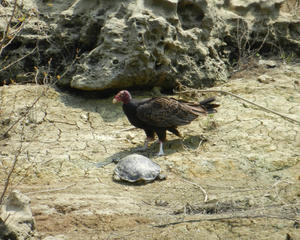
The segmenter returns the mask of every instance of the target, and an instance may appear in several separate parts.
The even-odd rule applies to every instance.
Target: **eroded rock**
[[[176,81],[180,81],[190,85],[202,86],[206,83],[223,80],[227,78],[226,66],[216,51],[223,43],[214,39],[210,39],[216,20],[209,8],[201,9],[201,3],[179,4],[175,1],[161,1],[141,4],[132,2],[127,4],[123,3],[111,14],[107,14],[100,32],[96,32],[98,41],[96,47],[90,51],[86,55],[77,66],[76,72],[71,81],[71,87],[87,90],[101,90],[115,88],[125,88],[135,86],[161,86],[169,88],[176,86]],[[194,7],[200,16],[187,18],[188,14],[192,11]],[[200,29],[200,21],[203,26],[210,29]],[[189,24],[192,19],[196,21]]]
[[[0,223],[0,239],[10,239],[21,240],[30,239],[30,236],[32,236],[35,226],[34,221],[30,207],[30,200],[27,196],[16,190],[13,190],[3,204],[1,208]]]

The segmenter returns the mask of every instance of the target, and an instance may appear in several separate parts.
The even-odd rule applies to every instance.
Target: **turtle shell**
[[[114,171],[114,176],[115,180],[124,180],[130,182],[145,181],[147,182],[155,180],[159,175],[161,170],[160,166],[148,158],[144,156],[137,154],[131,154],[121,159],[118,163]]]

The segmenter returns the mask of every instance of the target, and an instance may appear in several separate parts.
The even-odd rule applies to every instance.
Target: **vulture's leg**
[[[146,134],[146,138],[144,142],[144,146],[142,147],[137,148],[136,150],[141,151],[143,151],[147,149],[149,142],[153,141],[155,137],[155,133],[154,130],[150,129],[144,129],[144,130]]]
[[[160,143],[159,148],[159,153],[158,151],[157,156],[163,156],[164,155],[163,146],[163,142],[161,141],[159,141],[159,145]]]
[[[162,128],[158,128],[160,129],[155,129],[155,131],[157,134],[159,138],[159,153],[158,151],[157,156],[161,156],[164,155],[163,146],[163,142],[167,141],[166,140],[166,129]]]
[[[149,142],[153,141],[153,138],[146,137],[145,141],[144,142],[144,146],[139,149],[141,150],[146,150],[148,147]]]

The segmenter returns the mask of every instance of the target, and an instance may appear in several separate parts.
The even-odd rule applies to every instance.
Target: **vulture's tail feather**
[[[219,104],[212,103],[216,100],[215,97],[211,97],[211,98],[206,99],[202,101],[198,104],[202,105],[200,106],[205,109],[208,114],[214,113],[217,112],[215,108],[219,107]]]

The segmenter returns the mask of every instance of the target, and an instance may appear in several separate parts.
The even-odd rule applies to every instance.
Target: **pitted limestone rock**
[[[32,234],[35,227],[34,221],[30,207],[30,200],[27,196],[16,190],[13,190],[3,204],[1,208],[0,217],[0,239],[10,239],[23,240],[27,239]]]

